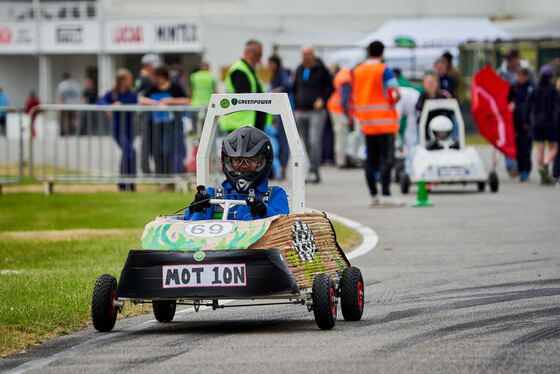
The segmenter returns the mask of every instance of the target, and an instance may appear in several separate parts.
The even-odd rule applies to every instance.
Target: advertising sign
[[[36,27],[34,23],[7,23],[5,24],[0,24],[0,54],[27,53],[35,53],[37,48],[36,41]]]
[[[88,21],[72,22],[69,21],[65,22],[45,22],[41,23],[41,40],[40,51],[50,53],[98,53],[101,47],[100,38],[100,27],[98,22],[94,21]]]

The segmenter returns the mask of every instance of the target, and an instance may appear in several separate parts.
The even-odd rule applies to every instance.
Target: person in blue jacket
[[[289,206],[286,192],[279,186],[269,187],[268,178],[272,167],[273,157],[273,151],[271,141],[264,132],[251,126],[245,126],[234,131],[227,136],[222,143],[222,168],[226,178],[221,188],[206,188],[198,185],[196,195],[185,214],[185,220],[198,220],[221,219],[223,210],[219,205],[210,205],[209,200],[213,198],[237,200],[245,200],[248,205],[231,207],[227,218],[234,220],[249,220],[269,217],[280,214],[289,214]]]

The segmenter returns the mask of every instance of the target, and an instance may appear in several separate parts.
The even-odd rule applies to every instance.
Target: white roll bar
[[[290,196],[290,213],[303,213],[305,205],[304,160],[304,153],[287,93],[267,93],[265,94],[213,94],[211,97],[197,153],[197,184],[206,186],[210,180],[210,163],[211,143],[214,138],[218,124],[218,117],[241,111],[258,111],[280,116],[285,130],[291,154],[290,166],[292,181],[292,190]]]

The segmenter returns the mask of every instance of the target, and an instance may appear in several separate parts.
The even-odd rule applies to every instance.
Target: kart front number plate
[[[466,172],[465,168],[461,167],[442,167],[438,168],[439,177],[459,177],[463,176],[467,173]]]
[[[246,264],[186,264],[184,265],[166,265],[162,266],[162,288],[168,288],[201,287],[242,287],[246,286]]]

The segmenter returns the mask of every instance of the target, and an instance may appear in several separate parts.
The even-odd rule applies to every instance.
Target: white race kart
[[[439,99],[435,100],[426,100],[419,123],[419,144],[413,148],[405,173],[401,179],[401,191],[405,194],[409,192],[410,184],[422,181],[432,184],[456,184],[477,183],[478,191],[483,192],[487,182],[492,192],[498,192],[499,182],[497,174],[494,170],[487,174],[483,163],[479,154],[473,146],[465,147],[465,131],[463,119],[457,101],[453,99]],[[437,110],[446,110],[454,113],[458,132],[458,139],[454,141],[451,137],[453,126],[451,120],[443,116],[437,116],[427,123],[428,113]]]

